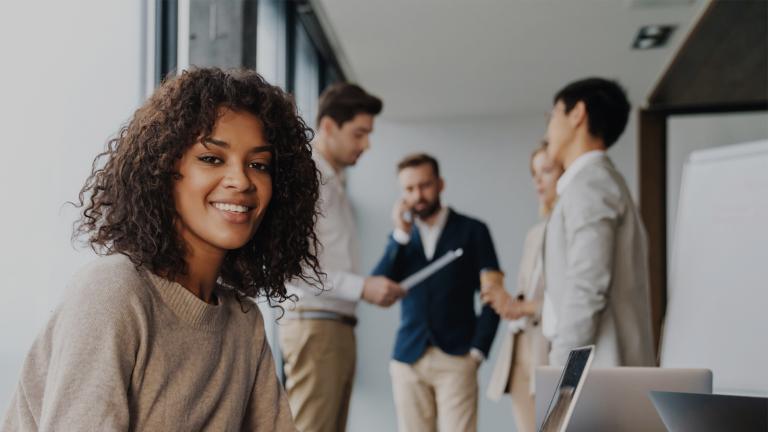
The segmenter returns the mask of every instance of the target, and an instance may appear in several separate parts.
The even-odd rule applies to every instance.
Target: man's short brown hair
[[[364,113],[376,116],[382,111],[383,105],[381,99],[368,93],[361,87],[355,84],[347,83],[335,83],[325,89],[319,99],[319,107],[317,117],[317,124],[319,125],[321,119],[326,116],[334,120],[336,124],[340,127],[346,122],[351,120],[358,114]]]
[[[406,168],[420,166],[426,164],[431,165],[434,173],[436,177],[440,178],[439,164],[435,158],[425,153],[415,153],[407,156],[398,163],[397,167],[399,172]]]

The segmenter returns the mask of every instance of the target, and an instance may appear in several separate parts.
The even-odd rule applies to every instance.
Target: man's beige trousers
[[[345,432],[355,371],[356,347],[354,328],[350,325],[332,320],[284,320],[280,321],[279,339],[284,359],[284,369],[286,377],[286,389],[292,413],[298,430],[305,432]]]
[[[398,418],[398,427],[400,432],[447,432],[475,432],[477,428],[477,415],[478,393],[477,374],[478,362],[469,355],[459,356],[449,355],[434,347],[429,347],[419,360],[411,365],[392,360],[390,366],[395,404]]]

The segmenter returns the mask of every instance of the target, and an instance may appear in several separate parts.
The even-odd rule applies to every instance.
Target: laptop
[[[551,395],[550,402],[543,421],[538,430],[540,432],[565,432],[577,402],[591,365],[594,354],[594,345],[572,349],[565,365],[561,370],[560,377]]]
[[[650,396],[668,430],[672,432],[713,432],[728,431],[751,432],[768,432],[768,398],[713,394],[703,394],[676,392],[652,391]]]
[[[654,390],[694,392],[699,393],[711,393],[713,376],[709,369],[671,369],[644,367],[618,367],[614,368],[592,368],[569,426],[569,432],[615,431],[630,432],[666,432],[666,428],[649,397],[649,391]],[[560,372],[559,368],[543,367],[536,370],[536,403],[537,425],[541,425],[549,400],[549,396],[557,384]]]

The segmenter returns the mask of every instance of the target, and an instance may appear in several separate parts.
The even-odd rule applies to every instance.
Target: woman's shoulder
[[[126,256],[107,256],[97,258],[80,269],[70,280],[59,304],[51,316],[44,338],[56,341],[63,337],[68,346],[86,350],[109,340],[117,340],[124,349],[129,351],[145,336],[152,311],[152,303],[151,296],[140,272]]]
[[[67,293],[67,298],[72,299],[79,303],[91,304],[96,303],[102,303],[108,305],[117,303],[123,305],[127,302],[142,302],[148,297],[147,282],[142,274],[142,270],[127,257],[120,254],[99,257],[82,267],[69,281]]]

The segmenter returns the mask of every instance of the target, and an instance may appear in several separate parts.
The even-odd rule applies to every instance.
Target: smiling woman
[[[161,86],[96,160],[95,167],[106,158],[103,168],[95,169],[80,193],[80,205],[84,206],[83,217],[76,228],[75,235],[86,235],[90,244],[99,252],[124,254],[134,262],[172,279],[187,273],[187,248],[192,246],[182,241],[190,221],[180,214],[180,195],[176,191],[190,182],[224,172],[231,183],[233,170],[254,162],[269,164],[271,194],[264,197],[255,228],[261,226],[250,239],[224,255],[220,276],[226,284],[237,288],[240,294],[253,297],[260,295],[279,301],[285,300],[285,280],[295,276],[314,277],[302,273],[305,268],[319,269],[312,247],[315,240],[314,226],[318,186],[317,168],[311,158],[311,131],[297,114],[290,97],[252,72],[224,72],[218,69],[200,69],[185,73]],[[259,177],[253,188],[257,192],[266,174],[246,174],[244,170],[241,175],[251,179]],[[268,146],[270,151],[254,153],[251,161],[240,151]],[[182,169],[194,170],[195,178],[185,180]]]
[[[274,302],[286,300],[285,282],[292,278],[319,281],[315,224],[319,180],[310,147],[311,132],[297,113],[291,98],[253,72],[198,68],[166,81],[94,161],[94,169],[78,196],[83,217],[75,224],[75,236],[85,236],[89,245],[103,256],[84,268],[70,282],[69,291],[30,351],[9,410],[0,431],[73,430],[295,430],[288,405],[277,378],[261,315],[250,297],[263,296]]]

